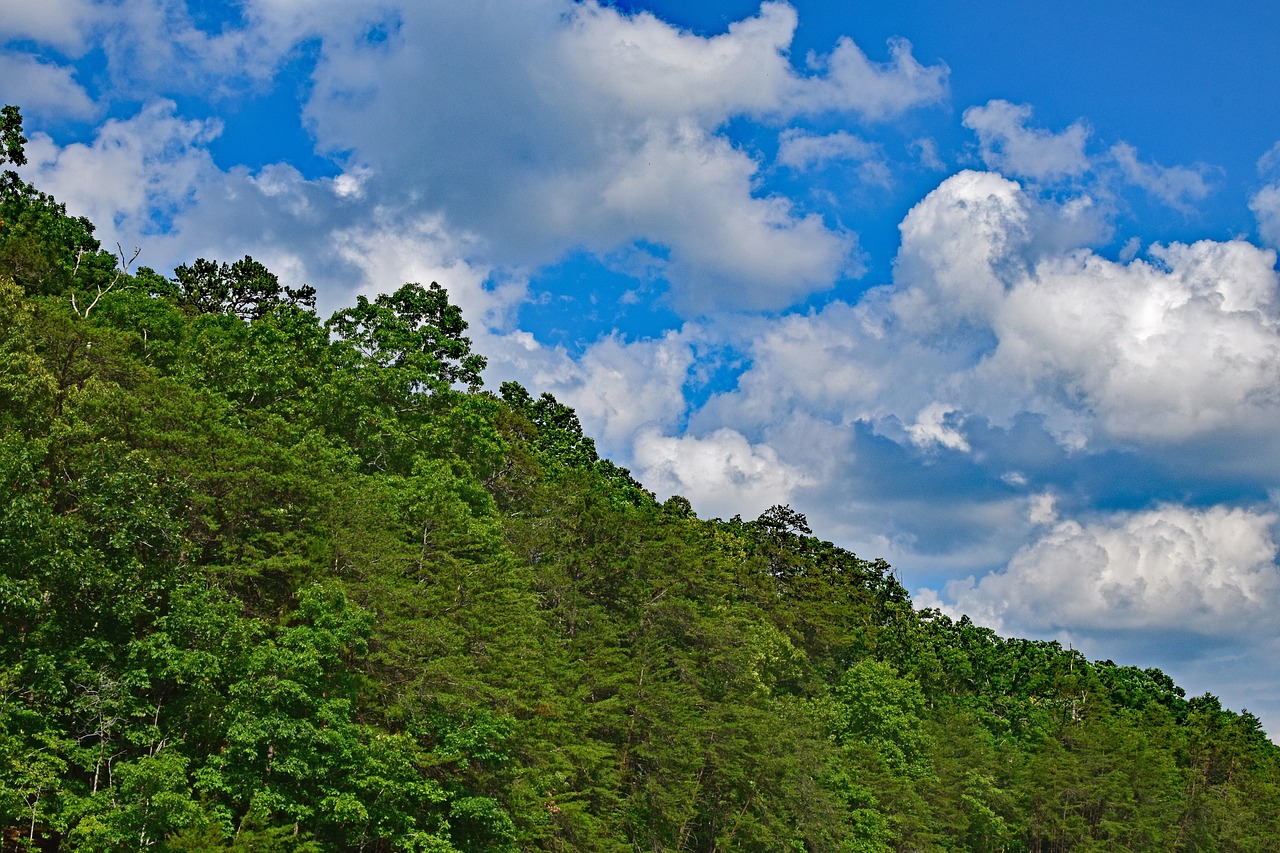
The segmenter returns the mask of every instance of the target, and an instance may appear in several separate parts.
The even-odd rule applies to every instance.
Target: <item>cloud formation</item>
[[[0,38],[19,40],[25,39],[49,45],[72,54],[78,54],[85,49],[87,38],[86,29],[98,15],[91,0],[12,0],[6,4],[5,15],[0,20]]]
[[[688,498],[708,517],[728,517],[739,514],[752,519],[773,505],[788,502],[796,488],[809,482],[804,473],[781,460],[777,452],[769,445],[754,445],[738,432],[723,427],[703,437],[663,435],[655,430],[642,431],[636,438],[634,454],[637,473],[643,482],[663,495],[680,494]]]
[[[1208,636],[1246,639],[1259,632],[1272,632],[1280,619],[1275,606],[1280,602],[1280,567],[1276,566],[1275,513],[1220,506],[1200,510],[1166,505],[1140,512],[1120,513],[1091,522],[1061,521],[1012,557],[1006,570],[949,584],[946,591],[955,611],[968,613],[977,621],[1007,632],[1064,632],[1075,635],[1147,630],[1191,632]]]
[[[187,120],[177,116],[174,102],[158,100],[130,119],[108,119],[98,130],[92,142],[58,147],[48,135],[34,134],[27,149],[29,179],[112,233],[139,236],[162,232],[173,216],[192,206],[195,190],[216,168],[204,147],[222,128],[218,121]]]
[[[901,225],[903,240],[886,320],[951,362],[954,370],[940,382],[932,370],[935,400],[921,400],[921,409],[944,404],[1003,423],[1020,411],[1040,414],[1063,442],[1080,447],[1092,437],[1145,441],[1182,441],[1226,429],[1258,430],[1276,413],[1280,372],[1280,306],[1274,253],[1240,241],[1152,246],[1147,257],[1120,264],[1063,240],[1080,230],[1080,199],[1050,211],[1015,183],[991,173],[962,173],[948,179],[913,209]]]
[[[270,0],[246,3],[238,25],[211,28],[178,5],[130,0],[107,12],[101,5],[78,4],[61,23],[31,7],[10,29],[43,40],[81,46],[95,38],[104,49],[113,91],[135,98],[213,84],[215,98],[261,86],[304,40],[319,44],[304,114],[320,149],[344,160],[382,202],[477,238],[471,260],[507,266],[539,266],[579,248],[604,255],[643,240],[669,249],[664,276],[671,282],[673,304],[686,314],[784,308],[858,270],[857,235],[798,208],[786,196],[759,192],[759,160],[718,133],[725,121],[743,116],[783,123],[800,116],[843,114],[881,122],[946,97],[947,68],[918,64],[905,41],[892,41],[888,62],[873,62],[847,38],[797,70],[787,54],[798,22],[794,8],[774,1],[712,38],[682,31],[647,13],[627,15],[595,3],[539,0],[517,4],[315,5],[304,9]],[[63,110],[85,115],[90,106],[62,67],[11,57]],[[868,161],[865,176],[883,182],[884,174]],[[145,115],[164,110],[165,101],[152,101]],[[172,162],[186,156],[170,146]]]
[[[853,268],[855,236],[798,210],[783,196],[757,194],[758,161],[716,133],[733,116],[767,117],[778,122],[809,113],[847,112],[878,120],[940,100],[946,93],[946,68],[919,66],[904,43],[894,43],[889,63],[873,64],[850,42],[842,40],[828,57],[813,57],[814,73],[801,75],[786,56],[797,23],[794,8],[766,2],[755,17],[736,22],[723,34],[707,38],[679,30],[645,12],[629,16],[596,4],[540,3],[511,8],[429,6],[406,10],[396,19],[395,34],[376,44],[328,36],[307,110],[322,145],[346,152],[442,205],[454,226],[486,235],[507,260],[544,261],[574,246],[603,254],[642,239],[671,249],[668,270],[678,308],[691,313],[782,308],[824,288]]]
[[[99,110],[82,86],[76,81],[70,68],[43,61],[32,55],[19,53],[0,54],[0,103],[21,104],[24,108],[58,116],[64,116],[76,119],[85,119],[97,117]]]
[[[1201,201],[1210,193],[1211,187],[1204,167],[1192,168],[1183,166],[1165,167],[1152,163],[1143,163],[1138,158],[1136,148],[1126,143],[1118,143],[1111,148],[1110,153],[1128,182],[1144,190],[1165,204],[1184,213],[1191,211],[1194,203]]]
[[[995,99],[982,106],[969,107],[963,114],[963,125],[978,134],[980,155],[988,167],[1012,176],[1044,181],[1052,181],[1081,175],[1088,170],[1090,163],[1084,149],[1090,130],[1078,121],[1059,133],[1027,126],[1034,110],[1028,105],[1017,105],[1001,99]]]
[[[890,170],[879,146],[855,135],[842,131],[821,135],[810,133],[791,127],[780,135],[777,159],[778,163],[800,172],[822,168],[832,163],[845,162],[857,163],[859,176],[865,183],[886,186],[891,183]]]

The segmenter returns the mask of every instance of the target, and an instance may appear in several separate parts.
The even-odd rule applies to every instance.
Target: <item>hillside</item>
[[[511,383],[485,391],[461,313],[440,285],[407,284],[321,320],[310,288],[289,289],[259,262],[194,260],[167,277],[101,249],[90,224],[8,172],[0,189],[0,812],[4,850],[825,851],[1275,850],[1280,838],[1280,754],[1251,715],[1225,710],[1213,696],[1189,698],[1162,672],[1091,661],[1054,643],[1002,638],[970,622],[916,609],[888,566],[814,537],[803,515],[779,505],[754,520],[699,519],[682,497],[660,502],[626,471],[601,458],[570,407]],[[5,159],[21,162],[17,113],[6,113]]]

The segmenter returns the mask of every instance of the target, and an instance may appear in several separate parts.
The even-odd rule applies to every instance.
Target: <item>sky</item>
[[[1255,2],[836,1],[576,2],[569,0],[242,0],[6,0],[0,20],[0,100],[22,106],[29,141],[23,176],[96,223],[104,246],[140,247],[139,263],[165,273],[198,257],[231,261],[250,254],[292,285],[315,285],[323,315],[407,281],[440,281],[463,309],[490,388],[511,378],[573,406],[601,449],[662,497],[684,494],[702,517],[750,517],[784,502],[807,516],[815,533],[867,557],[886,557],[917,602],[1013,635],[1057,640],[1097,659],[1164,669],[1193,695],[1210,691],[1280,734],[1280,318],[1280,65],[1273,60],[1280,4]]]

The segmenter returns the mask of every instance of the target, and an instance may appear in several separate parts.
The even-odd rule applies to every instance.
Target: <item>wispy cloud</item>
[[[1020,105],[997,99],[982,106],[969,107],[963,114],[963,125],[975,132],[979,139],[981,156],[986,166],[1013,176],[1049,181],[1082,175],[1091,166],[1084,150],[1090,132],[1082,122],[1077,122],[1057,133],[1027,125],[1034,110],[1028,105]]]

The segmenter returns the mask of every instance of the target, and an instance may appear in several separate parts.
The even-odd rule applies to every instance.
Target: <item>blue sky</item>
[[[1280,66],[1272,60],[1280,10],[1274,4],[945,2],[643,3],[249,0],[240,4],[147,0],[9,0],[0,22],[0,99],[23,106],[29,138],[27,177],[97,223],[104,243],[141,247],[140,262],[166,273],[198,256],[231,260],[250,253],[292,284],[315,284],[325,313],[405,282],[439,280],[463,307],[493,384],[513,378],[573,405],[604,450],[662,495],[685,494],[703,516],[755,515],[776,502],[805,512],[816,532],[869,557],[888,557],[918,601],[1017,635],[1059,639],[1094,657],[1163,668],[1193,692],[1212,691],[1280,732],[1280,490],[1280,308],[1275,249],[1280,242]]]

